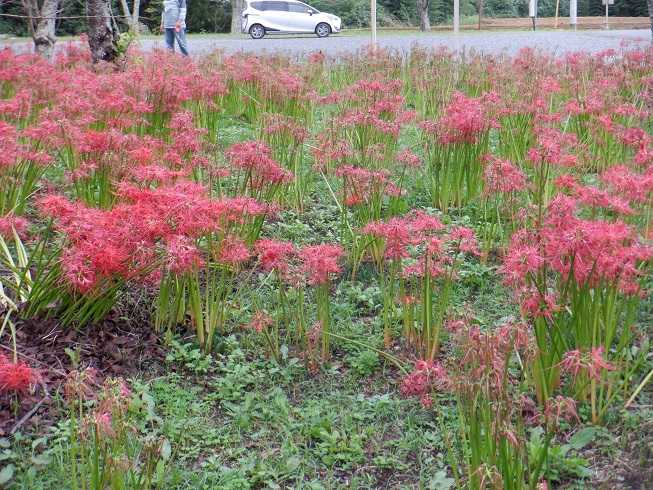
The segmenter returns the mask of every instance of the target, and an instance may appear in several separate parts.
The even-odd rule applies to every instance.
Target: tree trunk
[[[46,59],[50,59],[53,53],[56,40],[55,30],[57,13],[59,5],[59,0],[44,0],[43,4],[40,11],[40,17],[37,22],[33,37],[35,48],[35,52]]]
[[[481,30],[482,19],[483,15],[484,5],[484,0],[478,0],[478,5],[477,3],[478,11],[478,15],[479,17],[478,22],[478,29]]]
[[[101,61],[111,62],[115,61],[118,55],[117,44],[119,37],[118,30],[112,15],[109,0],[86,0],[88,20],[88,40],[92,58],[94,63]]]
[[[232,10],[231,29],[231,33],[241,33],[241,24],[242,20],[241,15],[242,11],[245,9],[245,5],[244,0],[232,0]]]
[[[133,34],[139,34],[139,22],[140,4],[140,0],[133,0],[133,10],[131,18],[131,24],[130,29]]]
[[[429,0],[417,0],[417,8],[420,20],[420,31],[430,31],[429,8]]]

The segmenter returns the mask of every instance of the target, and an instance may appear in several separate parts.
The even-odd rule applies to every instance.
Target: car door
[[[315,11],[308,6],[300,2],[288,2],[288,23],[294,32],[314,32],[316,23],[314,17],[311,13]]]
[[[279,31],[287,31],[291,30],[288,25],[288,2],[282,1],[264,1],[263,4],[264,12],[262,17],[264,20],[263,24],[268,30]]]

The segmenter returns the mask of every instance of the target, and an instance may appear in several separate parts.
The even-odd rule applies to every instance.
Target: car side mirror
[[[312,16],[314,13],[315,12],[310,9],[309,10],[308,8],[307,13]]]

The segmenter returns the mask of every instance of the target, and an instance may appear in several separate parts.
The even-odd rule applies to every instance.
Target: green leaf
[[[575,450],[579,450],[583,448],[593,441],[598,430],[593,427],[586,427],[573,435],[571,439],[569,440],[568,445]]]
[[[447,477],[445,470],[439,470],[433,477],[430,481],[428,488],[434,490],[447,490],[453,487],[455,482],[454,478]]]
[[[0,438],[0,448],[9,448],[10,446],[10,441],[6,438]]]
[[[162,444],[161,449],[161,456],[164,461],[170,460],[169,459],[171,455],[171,445],[168,439],[165,439]]]
[[[42,455],[38,455],[34,456],[31,457],[31,461],[34,465],[39,466],[46,466],[51,462],[51,458],[47,455],[43,454]]]
[[[287,459],[286,464],[286,469],[288,473],[292,473],[294,471],[299,467],[300,463],[300,459],[296,456],[292,456]]]
[[[12,479],[14,474],[15,468],[13,464],[11,464],[6,466],[1,470],[0,471],[0,485],[3,485],[7,483]]]

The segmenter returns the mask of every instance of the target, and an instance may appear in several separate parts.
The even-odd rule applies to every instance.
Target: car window
[[[263,10],[268,11],[288,11],[288,4],[287,2],[277,1],[266,1],[261,3],[265,4],[263,6]]]
[[[249,5],[253,8],[257,10],[261,11],[265,10],[264,2],[258,1],[260,2],[253,2]]]
[[[288,7],[290,12],[302,13],[306,13],[310,11],[314,11],[315,10],[306,5],[302,3],[288,3]]]
[[[321,12],[317,9],[311,6],[301,2],[298,2],[298,5],[302,6],[304,9],[309,10],[309,9],[313,11],[314,13],[318,13]]]

